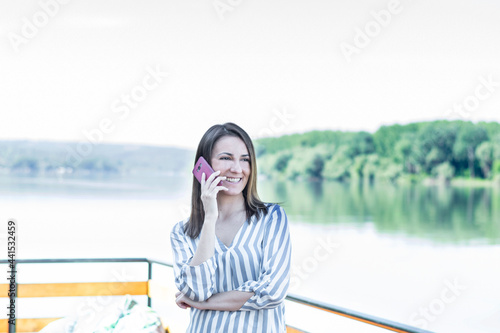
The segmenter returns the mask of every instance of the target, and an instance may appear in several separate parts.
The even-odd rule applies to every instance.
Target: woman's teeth
[[[226,180],[226,181],[230,182],[235,183],[239,182],[241,179],[242,178],[231,178],[227,177]]]

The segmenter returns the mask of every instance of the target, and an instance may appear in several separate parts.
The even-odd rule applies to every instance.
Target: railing
[[[78,259],[19,259],[15,260],[16,265],[21,264],[73,263],[148,263],[148,281],[119,283],[108,282],[78,283],[36,284],[24,284],[16,285],[16,292],[15,297],[82,296],[100,296],[97,291],[107,286],[113,293],[106,295],[147,295],[148,306],[152,306],[151,282],[153,278],[153,265],[155,264],[172,268],[172,264],[163,261],[145,258],[82,258]],[[295,295],[290,294],[285,298],[289,301],[338,315],[396,332],[405,333],[433,333],[429,331],[344,308]],[[39,318],[37,319],[15,319],[23,321],[24,326],[31,326],[38,330],[56,318]],[[8,333],[16,333],[16,324],[10,325],[7,319],[2,319],[0,323],[0,330],[8,326]],[[9,284],[0,284],[0,297],[8,297]],[[305,332],[297,328],[287,327],[287,332]],[[9,260],[0,260],[0,264],[8,264]],[[49,292],[41,290],[50,286]],[[20,332],[30,332],[23,328]]]

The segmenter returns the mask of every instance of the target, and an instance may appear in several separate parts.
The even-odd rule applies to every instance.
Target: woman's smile
[[[239,183],[242,179],[241,177],[237,178],[231,177],[226,177],[226,178],[225,182],[233,184],[235,184]]]

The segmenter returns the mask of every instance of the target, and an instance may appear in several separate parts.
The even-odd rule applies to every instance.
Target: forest
[[[445,183],[457,178],[492,180],[500,183],[500,124],[496,122],[485,122],[449,121],[441,120],[429,122],[419,122],[401,125],[382,126],[373,134],[367,132],[315,131],[272,138],[264,138],[257,140],[256,145],[259,172],[267,177],[283,179],[324,180],[332,180],[344,182],[358,181],[371,183],[379,181],[390,182],[419,182],[423,181]]]

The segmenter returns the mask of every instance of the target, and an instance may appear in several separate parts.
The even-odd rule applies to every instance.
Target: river
[[[290,292],[358,311],[438,332],[461,333],[491,333],[500,331],[500,288],[495,287],[500,278],[500,189],[490,188],[404,186],[391,185],[363,186],[334,183],[278,182],[262,179],[258,185],[260,197],[265,201],[282,203],[289,219],[293,246]],[[149,257],[171,261],[169,233],[173,225],[187,215],[189,209],[191,178],[144,177],[98,177],[82,179],[61,179],[18,177],[0,177],[0,208],[2,221],[13,217],[18,223],[18,258],[129,257]],[[319,314],[292,304],[287,305],[287,322],[313,332],[386,332],[327,314]],[[67,270],[27,268],[17,276],[21,283],[67,280]],[[23,316],[60,316],[56,300],[51,300],[53,306],[40,308],[23,299]],[[80,273],[79,280],[98,279],[102,277],[83,278]],[[188,313],[179,309],[183,321]],[[6,235],[6,226],[0,233],[3,240]]]

